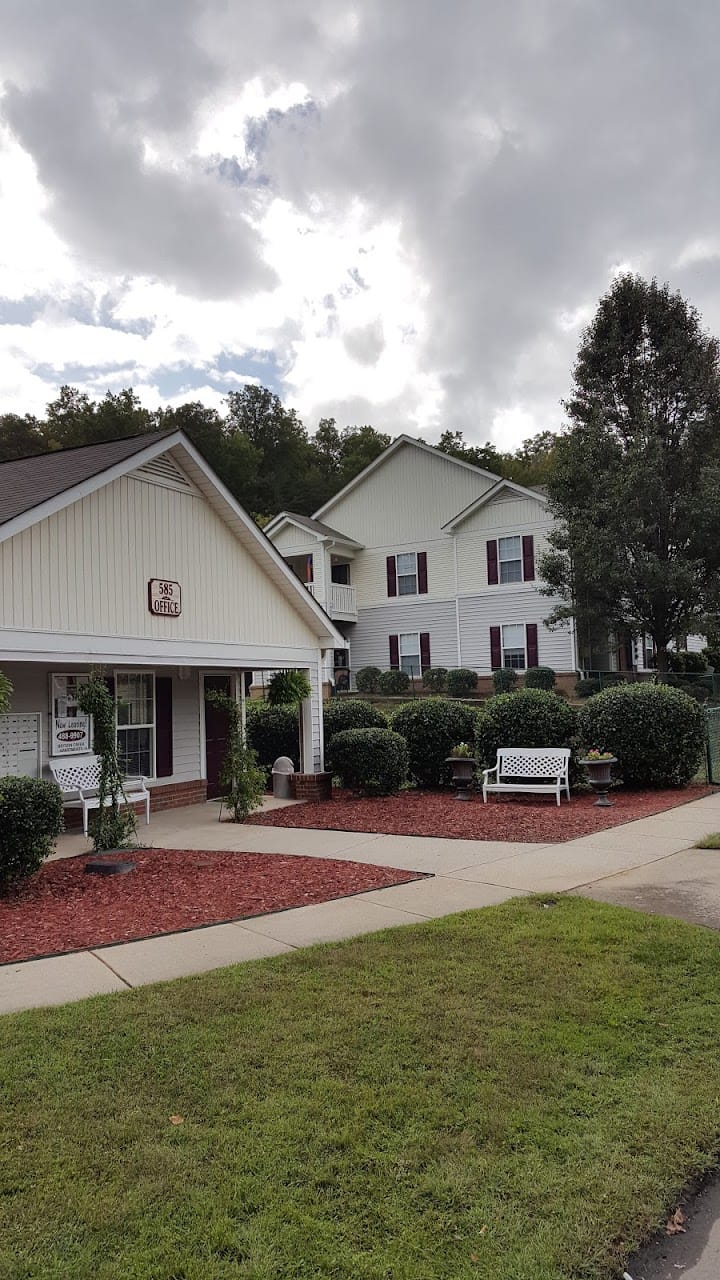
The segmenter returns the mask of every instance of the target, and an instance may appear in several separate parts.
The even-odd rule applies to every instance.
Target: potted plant
[[[608,792],[611,782],[611,768],[618,761],[611,751],[603,751],[597,748],[592,748],[586,752],[585,756],[579,762],[586,769],[589,783],[598,797],[595,803],[600,807],[611,807],[612,803],[608,797]]]
[[[451,754],[446,759],[446,763],[450,764],[452,771],[452,783],[455,788],[457,800],[469,800],[473,782],[477,762],[468,743],[462,742],[452,748]]]

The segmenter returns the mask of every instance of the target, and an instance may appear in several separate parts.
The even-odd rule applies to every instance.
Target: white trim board
[[[124,637],[31,631],[13,631],[0,629],[0,662],[63,662],[124,665],[142,663],[149,666],[172,666],[211,667],[226,665],[254,670],[283,668],[310,667],[316,664],[320,647],[314,648],[271,645],[262,646],[216,642],[160,639],[154,640],[143,637]]]

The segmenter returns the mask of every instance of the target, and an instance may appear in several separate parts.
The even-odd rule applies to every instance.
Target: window
[[[121,771],[128,776],[155,777],[155,712],[154,677],[151,672],[116,672],[115,680],[117,720],[118,757]]]
[[[398,554],[396,558],[398,591],[398,595],[418,595],[417,560],[417,556],[415,552]]]
[[[524,671],[526,667],[525,632],[525,626],[521,624],[502,625],[502,666]]]
[[[400,669],[406,672],[411,676],[419,676],[421,672],[420,645],[419,633],[399,634],[399,655]]]
[[[499,577],[500,583],[508,583],[519,582],[523,581],[522,550],[522,543],[520,535],[498,539],[499,565]]]

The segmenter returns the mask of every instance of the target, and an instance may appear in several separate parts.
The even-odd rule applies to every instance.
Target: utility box
[[[295,772],[293,762],[289,757],[278,757],[274,763],[272,769],[272,781],[273,797],[283,799],[293,799],[292,779]]]

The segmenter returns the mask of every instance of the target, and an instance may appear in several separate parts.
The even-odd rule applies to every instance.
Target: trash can
[[[274,763],[272,769],[272,779],[273,797],[287,799],[292,799],[292,778],[295,770],[292,760],[288,757],[278,757]]]

